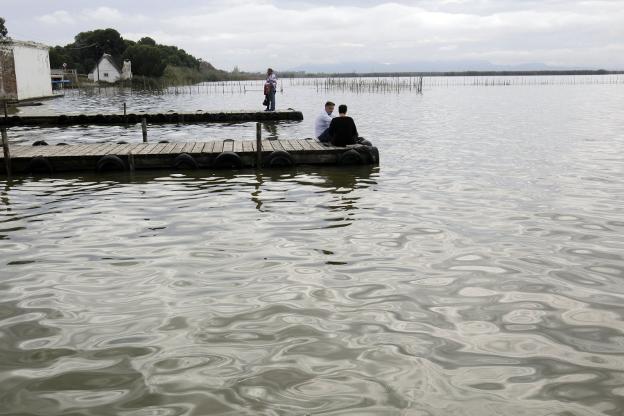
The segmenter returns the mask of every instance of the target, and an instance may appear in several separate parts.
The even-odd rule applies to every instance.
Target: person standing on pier
[[[265,83],[264,91],[265,91],[266,98],[265,102],[267,107],[264,111],[275,111],[275,99],[277,88],[277,78],[275,73],[272,68],[268,68],[267,73],[267,77]]]
[[[343,104],[339,106],[339,117],[332,119],[327,133],[330,135],[332,145],[345,147],[344,146],[358,143],[358,131],[352,118],[347,115],[347,106]]]

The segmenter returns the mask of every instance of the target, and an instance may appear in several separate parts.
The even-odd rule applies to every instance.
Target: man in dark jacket
[[[352,118],[347,116],[347,106],[343,104],[339,106],[339,117],[332,119],[328,129],[328,133],[331,138],[332,145],[337,146],[343,146],[356,143],[358,138],[358,131]]]

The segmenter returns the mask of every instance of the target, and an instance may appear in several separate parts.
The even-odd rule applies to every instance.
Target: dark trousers
[[[268,102],[266,110],[271,111],[275,111],[275,101],[276,91],[272,89],[266,96],[268,101]]]
[[[318,140],[321,142],[325,142],[329,143],[331,141],[331,137],[329,134],[329,129],[325,129],[322,134],[318,137]]]

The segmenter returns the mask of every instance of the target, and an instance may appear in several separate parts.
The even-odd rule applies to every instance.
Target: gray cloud
[[[77,32],[113,26],[129,39],[151,36],[161,43],[174,44],[223,68],[260,69],[270,65],[280,68],[290,68],[306,63],[330,63],[368,61],[396,63],[423,60],[487,60],[500,64],[516,64],[528,62],[542,62],[553,65],[624,68],[624,9],[620,0],[548,1],[486,0],[356,1],[332,2],[326,1],[238,0],[186,1],[182,5],[160,0],[132,4],[115,0],[92,4],[70,0],[58,3],[29,0],[0,0],[3,4],[2,12],[14,37],[52,44],[67,44]]]

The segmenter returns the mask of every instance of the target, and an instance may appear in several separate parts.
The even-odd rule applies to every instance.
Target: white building
[[[88,75],[88,79],[97,82],[106,82],[113,83],[121,79],[123,80],[132,78],[132,74],[130,68],[130,61],[124,61],[124,66],[123,71],[118,68],[111,55],[107,54],[103,54],[99,61]]]
[[[52,96],[51,76],[49,54],[49,47],[38,43],[10,40],[0,41],[0,100],[18,101],[41,98]]]

